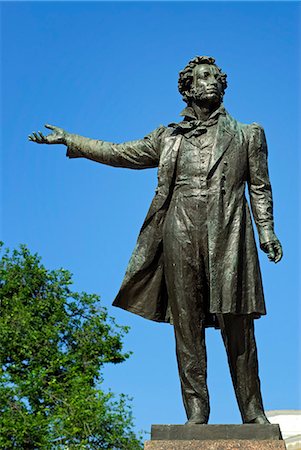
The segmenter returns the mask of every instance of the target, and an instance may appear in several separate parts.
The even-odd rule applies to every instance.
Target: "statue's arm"
[[[41,132],[33,134],[29,136],[30,140],[38,143],[57,144],[63,144],[67,146],[67,156],[70,158],[78,158],[83,157],[104,164],[116,167],[121,167],[135,169],[141,169],[155,167],[159,164],[161,137],[165,127],[160,127],[142,139],[118,144],[104,141],[87,138],[76,134],[69,133],[62,129],[51,125],[45,126],[53,131],[50,135],[44,136]]]
[[[253,123],[250,127],[249,145],[248,154],[248,166],[249,170],[248,177],[248,183],[250,199],[254,220],[258,231],[261,249],[267,253],[271,261],[278,262],[282,257],[282,250],[281,245],[274,231],[273,205],[272,192],[268,169],[267,152],[267,145],[264,130],[260,125]]]
[[[160,154],[160,137],[164,128],[160,127],[142,139],[117,144],[100,140],[89,139],[75,134],[69,134],[66,141],[67,147],[67,156],[70,158],[84,157],[110,166],[137,169],[149,168],[158,166]]]

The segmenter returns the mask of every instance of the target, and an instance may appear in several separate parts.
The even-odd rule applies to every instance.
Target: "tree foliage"
[[[63,269],[49,271],[42,265],[38,256],[30,253],[25,245],[12,252],[4,251],[0,263],[0,437],[0,448],[7,449],[123,449],[141,449],[141,440],[134,435],[131,408],[127,397],[123,395],[116,397],[110,392],[105,393],[101,388],[101,369],[105,363],[117,364],[126,360],[130,356],[122,350],[122,339],[128,328],[119,326],[108,315],[106,309],[100,306],[99,296],[71,291],[72,278],[70,273]]]

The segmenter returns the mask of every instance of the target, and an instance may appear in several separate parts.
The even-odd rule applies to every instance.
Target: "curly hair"
[[[218,70],[220,74],[220,80],[222,84],[223,90],[223,94],[227,86],[227,75],[215,64],[215,60],[213,57],[203,56],[197,56],[188,62],[185,68],[179,73],[178,87],[179,93],[183,96],[183,100],[188,104],[190,103],[194,93],[191,92],[191,86],[193,78],[193,69],[197,66],[203,64],[207,64],[214,65]]]

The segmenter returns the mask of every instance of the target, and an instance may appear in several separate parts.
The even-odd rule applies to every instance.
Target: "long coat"
[[[259,262],[249,207],[245,195],[245,187],[248,186],[253,216],[258,232],[261,246],[274,239],[273,210],[272,196],[267,164],[267,147],[263,129],[256,123],[248,125],[240,123],[227,114],[219,115],[216,138],[207,177],[207,199],[210,305],[210,313],[252,314],[255,318],[266,313]],[[160,322],[169,322],[171,319],[164,273],[163,225],[174,187],[176,162],[181,141],[184,137],[174,126],[158,128],[143,139],[117,144],[85,138],[74,134],[69,138],[67,154],[70,158],[83,157],[112,166],[139,169],[158,167],[158,187],[142,227],[119,292],[112,304],[149,319]]]

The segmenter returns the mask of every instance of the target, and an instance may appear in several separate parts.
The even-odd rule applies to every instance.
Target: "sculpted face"
[[[205,64],[200,64],[194,68],[193,76],[192,89],[193,94],[194,98],[197,103],[207,103],[205,102],[216,104],[221,103],[223,96],[223,87],[222,83],[220,79],[220,73],[215,65]]]

